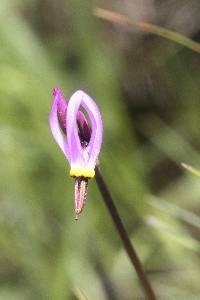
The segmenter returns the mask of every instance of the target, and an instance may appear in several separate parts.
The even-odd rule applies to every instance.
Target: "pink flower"
[[[54,98],[52,108],[50,115],[50,126],[53,136],[63,152],[70,165],[70,176],[75,177],[75,210],[77,217],[83,209],[86,199],[88,184],[88,179],[95,177],[95,168],[99,153],[101,148],[103,128],[101,116],[100,112],[95,102],[87,94],[80,90],[75,92],[71,97],[68,103],[66,101],[59,88],[53,88],[53,94]],[[87,116],[79,109],[83,108],[87,114]]]

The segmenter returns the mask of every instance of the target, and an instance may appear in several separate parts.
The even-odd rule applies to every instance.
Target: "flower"
[[[95,177],[95,168],[99,153],[101,148],[103,128],[101,116],[100,112],[95,102],[87,94],[80,90],[76,91],[71,97],[68,103],[66,101],[60,89],[54,87],[53,92],[54,99],[50,115],[50,127],[54,138],[62,150],[70,165],[70,176],[75,177],[75,209],[77,217],[83,209],[86,199],[88,187],[88,179]],[[87,116],[80,110],[85,109]]]

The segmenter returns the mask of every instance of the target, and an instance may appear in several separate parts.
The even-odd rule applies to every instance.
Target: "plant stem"
[[[103,198],[105,204],[111,216],[117,231],[120,237],[127,254],[129,257],[133,266],[134,267],[139,279],[141,285],[146,295],[147,299],[152,300],[156,300],[156,297],[154,292],[149,281],[145,272],[138,256],[129,238],[126,230],[116,207],[113,200],[108,188],[98,167],[96,167],[96,176],[95,176],[97,184]]]
[[[127,16],[123,15],[117,13],[112,11],[106,10],[100,8],[96,8],[94,11],[94,15],[98,17],[99,18],[118,24],[125,27],[132,27],[137,29],[142,32],[151,33],[169,40],[173,41],[198,53],[200,53],[200,45],[199,43],[194,41],[186,36],[181,34],[177,32],[172,31],[163,27],[149,23],[141,21],[137,22],[135,22]]]

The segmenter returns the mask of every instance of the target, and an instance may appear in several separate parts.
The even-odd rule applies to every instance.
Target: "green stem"
[[[111,195],[108,188],[98,167],[96,167],[96,176],[95,176],[97,184],[103,198],[105,204],[110,214],[117,231],[120,237],[127,254],[128,255],[133,266],[138,276],[141,285],[146,295],[147,299],[152,300],[156,300],[156,297],[154,292],[149,281],[145,272],[138,256],[129,238],[126,230],[123,223],[118,211],[115,205]]]
[[[98,17],[99,18],[106,20],[110,22],[118,24],[125,27],[133,27],[139,30],[140,31],[153,34],[175,42],[194,51],[198,53],[200,53],[200,43],[196,42],[184,35],[154,24],[149,23],[141,21],[137,22],[135,22],[128,17],[124,15],[122,15],[112,11],[106,10],[100,8],[96,8],[94,11],[94,15]]]

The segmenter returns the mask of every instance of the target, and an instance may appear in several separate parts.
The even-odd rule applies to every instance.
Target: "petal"
[[[90,119],[92,128],[92,133],[88,147],[88,152],[89,156],[88,163],[88,168],[95,168],[96,163],[101,147],[102,143],[103,127],[101,115],[97,105],[96,104],[92,99],[91,97],[84,93],[82,103],[81,103],[83,107],[86,111]]]
[[[96,172],[94,170],[96,163],[100,150],[102,142],[102,135],[103,129],[101,116],[98,108],[94,101],[86,94],[82,91],[78,91],[73,94],[68,103],[66,127],[67,128],[68,146],[69,154],[71,161],[71,170],[70,172],[71,176],[81,176],[88,177],[92,178]],[[78,134],[77,124],[78,112],[82,104],[83,109],[84,108],[88,115],[92,126],[92,132],[88,146],[85,148],[82,147],[80,138]]]
[[[76,91],[71,97],[68,104],[67,115],[66,125],[68,142],[68,146],[69,154],[71,162],[71,167],[74,168],[79,167],[83,167],[84,165],[84,160],[83,151],[78,133],[77,126],[77,116],[79,108],[81,104],[83,92],[79,91]]]
[[[60,127],[65,135],[66,135],[66,119],[67,107],[67,103],[61,93],[60,92],[60,97],[58,98],[57,105],[57,114]],[[53,92],[54,94],[55,92],[55,88]]]
[[[84,114],[80,111],[79,111],[77,115],[77,122],[79,131],[79,135],[81,142],[86,142],[88,144],[90,140],[92,131],[91,127],[88,122]],[[82,146],[83,148],[83,145]]]
[[[54,98],[51,111],[49,120],[50,124],[51,131],[54,138],[62,150],[67,159],[69,160],[68,146],[67,143],[67,137],[62,131],[59,123],[58,116],[58,107],[60,111],[63,111],[63,109],[66,109],[67,104],[60,90],[61,89],[55,88],[53,90],[53,94]]]

